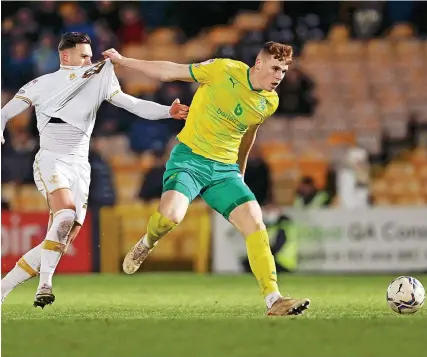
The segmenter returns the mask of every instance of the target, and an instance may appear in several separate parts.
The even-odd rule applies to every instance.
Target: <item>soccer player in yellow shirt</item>
[[[212,59],[201,63],[186,65],[163,61],[148,61],[122,57],[114,48],[102,53],[116,64],[137,70],[152,78],[168,82],[176,80],[201,83],[194,96],[184,129],[178,135],[179,142],[171,153],[163,179],[163,191],[158,211],[150,217],[146,234],[126,255],[123,265],[124,273],[134,274],[159,240],[182,221],[191,202],[199,195],[214,209],[221,214],[235,226],[245,238],[250,266],[259,284],[267,306],[267,315],[298,315],[308,308],[311,300],[282,297],[278,289],[275,262],[269,246],[269,238],[262,217],[262,211],[254,195],[243,180],[249,153],[260,125],[275,112],[278,106],[278,96],[275,90],[284,77],[292,60],[292,47],[274,42],[267,42],[259,52],[254,66],[250,68],[244,63],[229,59]]]

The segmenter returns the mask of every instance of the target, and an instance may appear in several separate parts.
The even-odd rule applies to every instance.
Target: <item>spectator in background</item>
[[[1,202],[1,210],[5,210],[8,211],[10,210],[10,206],[9,202],[5,200],[2,197]]]
[[[31,42],[37,41],[38,37],[39,24],[37,22],[34,17],[33,11],[26,7],[20,9],[17,13],[15,17],[15,25],[13,31],[15,37],[22,37],[26,39]]]
[[[96,46],[94,49],[94,53],[102,53],[105,49],[119,47],[118,41],[116,36],[109,26],[108,22],[104,19],[99,19],[101,20],[96,21],[94,25],[94,29],[96,34],[97,41]]]
[[[39,43],[33,52],[33,58],[35,70],[35,74],[37,77],[42,75],[56,71],[59,67],[59,61],[57,49],[55,47],[55,38],[53,34],[46,31],[41,37]]]
[[[161,120],[157,121],[147,120],[134,120],[130,127],[129,133],[130,145],[131,149],[137,153],[141,153],[148,150],[158,151],[159,150],[164,150],[168,141],[172,134],[169,125],[170,125],[169,120]]]
[[[344,208],[351,208],[368,207],[370,204],[369,189],[370,175],[370,171],[368,153],[366,150],[360,147],[353,147],[348,150],[344,159],[337,171],[337,191],[341,206]]]
[[[143,182],[139,194],[139,198],[144,201],[150,201],[158,199],[161,197],[163,185],[163,175],[165,171],[165,165],[168,157],[163,150],[154,150],[153,153],[155,157],[155,161],[153,167],[145,174]]]
[[[124,8],[120,10],[120,15],[121,25],[118,31],[118,37],[121,45],[133,44],[139,44],[144,41],[146,36],[145,31],[145,26],[143,21],[136,7],[132,5]]]
[[[192,88],[190,83],[180,82],[162,82],[162,83],[159,89],[155,94],[153,100],[163,105],[170,105],[176,98],[180,98],[181,103],[185,104],[190,106],[192,100],[193,94]],[[168,126],[171,133],[177,134],[181,131],[185,124],[185,121],[169,121]]]
[[[87,33],[92,40],[92,44],[96,46],[96,37],[94,27],[92,23],[88,20],[87,15],[85,10],[76,5],[74,11],[69,12],[64,19],[64,26],[62,30],[63,33],[72,32],[80,32]]]
[[[260,205],[263,206],[271,202],[271,183],[270,172],[269,168],[267,164],[261,155],[259,148],[259,146],[255,143],[251,151],[247,164],[244,180],[255,196]]]
[[[314,84],[312,80],[297,67],[292,67],[286,75],[278,88],[279,102],[278,113],[293,116],[311,116],[314,112],[317,101],[313,94]]]
[[[57,12],[56,1],[41,1],[37,3],[37,7],[36,16],[37,22],[43,26],[47,30],[53,33],[58,35],[63,25],[63,21],[61,17],[60,17]]]
[[[33,63],[28,44],[27,40],[21,39],[11,45],[10,53],[11,53],[10,57],[4,58],[3,68],[2,74],[4,82],[8,89],[16,91],[24,84],[29,82],[35,77],[33,71]]]
[[[165,171],[165,165],[175,144],[177,143],[176,139],[171,138],[165,150],[155,150],[153,153],[156,159],[154,164],[152,168],[146,173],[141,189],[139,193],[139,198],[144,201],[148,201],[155,200],[160,198],[162,194],[163,184],[163,175]]]
[[[89,155],[89,162],[91,166],[91,187],[88,200],[91,208],[100,208],[104,206],[111,206],[115,204],[116,196],[114,184],[112,178],[112,170],[102,157],[99,145],[99,142],[96,137],[91,140]]]
[[[353,17],[351,25],[352,33],[356,38],[363,38],[367,39],[380,34],[383,30],[385,21],[383,11],[384,4],[377,1],[371,2],[363,2],[354,10]]]
[[[2,159],[1,172],[2,182],[13,182],[17,184],[25,184],[34,182],[33,175],[33,164],[35,156],[38,150],[38,146],[36,141],[26,129],[19,129],[12,135],[10,137],[9,141],[2,146]]]
[[[113,32],[115,32],[119,29],[120,25],[119,15],[118,14],[117,7],[114,1],[95,1],[95,7],[90,13],[90,17],[91,21],[95,22],[101,19],[106,22]]]
[[[297,189],[296,197],[294,201],[293,207],[298,209],[319,208],[327,206],[331,204],[331,199],[329,195],[325,192],[316,188],[315,183],[312,177],[306,176],[301,179],[301,180],[299,185]]]

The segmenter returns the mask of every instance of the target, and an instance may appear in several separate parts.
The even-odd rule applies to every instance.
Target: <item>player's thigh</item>
[[[241,178],[236,175],[231,175],[233,176],[217,182],[206,189],[202,194],[203,199],[207,202],[207,204],[221,214],[228,220],[236,216],[236,209],[242,207],[251,206],[255,204],[258,205],[255,196],[249,188],[243,181]],[[247,217],[246,222],[241,225],[235,218],[232,223],[243,233],[252,230],[254,225],[249,217]],[[239,209],[237,215],[240,219]]]
[[[76,163],[72,165],[74,171],[73,182],[71,186],[72,196],[73,200],[75,204],[76,216],[76,221],[79,226],[83,225],[86,215],[88,207],[88,201],[90,182],[90,175],[91,169],[89,163]]]
[[[196,179],[192,173],[178,168],[166,169],[164,176],[163,192],[160,200],[159,209],[159,213],[165,217],[176,223],[180,223],[186,214],[189,204],[197,197],[203,185]]]
[[[266,227],[263,221],[262,212],[261,208],[259,204],[256,200],[252,200],[241,204],[234,208],[231,212],[229,216],[229,220],[241,233],[245,237],[249,236],[249,235],[258,231],[266,229]]]
[[[172,151],[169,159],[166,165],[166,169],[163,178],[163,191],[159,209],[159,212],[173,221],[179,223],[185,215],[189,204],[198,196],[203,187],[209,184],[210,178],[211,163],[197,155],[193,154],[189,148],[182,144],[178,144]]]
[[[178,224],[182,221],[185,216],[189,206],[190,202],[188,197],[182,193],[178,191],[172,190],[168,190],[162,194],[160,201],[159,208],[159,213],[173,222]]]
[[[72,181],[70,178],[73,174],[71,170],[65,164],[61,162],[44,150],[41,149],[36,156],[33,166],[34,181],[38,189],[46,199],[50,209],[53,214],[62,209],[75,209],[75,206],[71,189]]]

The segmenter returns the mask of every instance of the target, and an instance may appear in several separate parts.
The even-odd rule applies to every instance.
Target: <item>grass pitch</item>
[[[56,302],[43,310],[31,307],[37,281],[28,282],[11,293],[2,307],[2,357],[121,357],[158,357],[205,357],[316,356],[357,356],[418,357],[424,353],[427,328],[427,310],[426,305],[413,316],[398,315],[389,309],[385,301],[386,288],[394,276],[307,276],[285,275],[279,276],[282,293],[311,298],[313,306],[301,317],[266,317],[263,299],[259,295],[253,276],[200,276],[193,274],[141,274],[132,276],[116,275],[58,276],[54,278]],[[415,275],[427,287],[427,275]]]

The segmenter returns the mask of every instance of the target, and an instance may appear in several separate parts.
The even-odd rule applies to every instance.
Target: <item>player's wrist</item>
[[[115,63],[122,66],[126,66],[128,61],[127,62],[128,58],[121,56],[122,57],[114,60],[113,59],[114,63]]]

